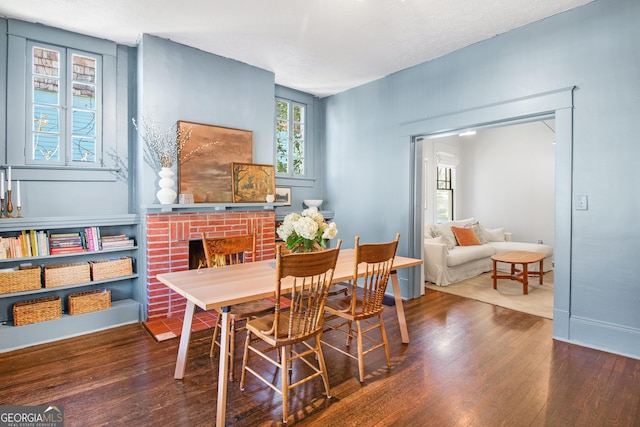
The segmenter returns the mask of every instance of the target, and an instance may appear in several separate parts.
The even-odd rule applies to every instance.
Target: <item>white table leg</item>
[[[397,274],[395,271],[391,273],[391,278],[396,308],[401,334],[402,339],[402,343],[407,344],[409,343],[409,338],[407,325],[401,295]]]
[[[220,329],[220,341],[219,364],[218,392],[217,405],[216,426],[220,427],[225,426],[226,404],[228,371],[229,367],[229,347],[230,343],[229,330],[230,323],[229,314],[229,307],[223,307]]]
[[[182,379],[184,375],[191,332],[191,328],[195,309],[194,303],[187,299],[187,301],[180,340],[178,354],[174,376],[175,379]]]

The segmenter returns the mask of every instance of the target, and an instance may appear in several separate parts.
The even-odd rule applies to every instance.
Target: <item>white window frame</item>
[[[26,132],[25,163],[33,165],[43,164],[85,167],[102,167],[102,85],[103,66],[102,55],[79,50],[67,47],[27,40],[26,70],[27,72],[25,101]],[[36,159],[36,153],[34,153],[34,122],[36,118],[34,114],[33,78],[34,74],[33,61],[33,50],[37,47],[56,51],[60,54],[59,61],[60,73],[59,78],[59,103],[57,107],[59,112],[59,160]],[[73,160],[74,139],[73,130],[73,111],[80,109],[73,107],[73,74],[72,59],[74,55],[87,57],[96,61],[95,90],[95,118],[95,143],[94,152],[87,157],[88,161]]]
[[[297,178],[304,178],[309,176],[310,159],[309,152],[310,147],[308,143],[307,133],[308,123],[308,113],[309,109],[307,104],[282,97],[276,97],[275,102],[274,133],[274,151],[275,155],[274,164],[276,168],[276,176],[280,177]],[[288,104],[290,113],[287,119],[289,132],[288,136],[287,157],[287,172],[279,172],[278,169],[278,120],[278,102],[283,102]],[[293,129],[298,122],[302,127],[302,144],[303,146],[301,159],[302,161],[302,173],[295,173],[294,161],[297,159],[294,153],[294,134]],[[293,111],[296,106],[304,108],[304,116],[300,122],[295,121]]]

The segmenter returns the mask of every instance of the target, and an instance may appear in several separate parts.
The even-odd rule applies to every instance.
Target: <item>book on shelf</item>
[[[108,235],[102,236],[102,241],[111,241],[128,240],[129,238],[127,235],[123,234],[119,234],[117,235]]]
[[[123,233],[118,235],[110,235],[102,236],[101,243],[103,249],[109,249],[123,247],[134,247],[134,240]]]
[[[37,256],[42,255],[39,250],[39,247],[37,239],[37,233],[34,229],[29,231],[29,235],[31,246],[31,255],[33,256]]]
[[[74,233],[49,233],[49,251],[51,255],[66,253],[72,253],[86,251],[86,244],[81,232],[76,232]]]
[[[110,249],[122,247],[133,247],[135,242],[131,239],[128,240],[116,241],[103,242],[102,245],[103,250],[106,249]]]
[[[16,236],[0,236],[0,259],[26,258],[30,257],[45,256],[49,255],[48,245],[42,242],[43,238],[46,242],[46,233],[43,231],[29,230],[23,230]]]
[[[85,245],[88,251],[97,251],[101,249],[101,235],[100,228],[95,226],[90,227],[86,227],[84,230],[84,236],[86,244]]]
[[[51,247],[50,250],[50,255],[63,254],[73,253],[84,252],[87,250],[81,246],[70,246],[68,247]]]
[[[49,240],[46,232],[44,231],[38,231],[37,234],[38,248],[38,252],[39,256],[45,256],[50,254],[49,249]]]

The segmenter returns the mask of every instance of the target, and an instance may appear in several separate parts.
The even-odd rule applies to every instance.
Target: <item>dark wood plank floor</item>
[[[391,344],[392,368],[388,371],[382,351],[367,358],[365,385],[361,386],[357,379],[357,367],[354,361],[329,349],[325,349],[333,395],[330,400],[323,396],[321,381],[314,381],[296,390],[291,397],[289,425],[360,426],[640,426],[640,361],[552,340],[552,321],[435,291],[428,290],[425,296],[405,303],[411,341],[410,345],[401,345],[394,308],[387,308],[385,316]],[[158,343],[139,325],[132,325],[0,355],[0,405],[60,405],[64,407],[66,426],[207,426],[215,424],[217,358],[209,359],[210,332],[196,333],[192,340],[185,380],[173,380],[178,339]],[[246,391],[240,392],[237,381],[230,384],[227,411],[227,426],[281,425],[281,397],[249,377]]]

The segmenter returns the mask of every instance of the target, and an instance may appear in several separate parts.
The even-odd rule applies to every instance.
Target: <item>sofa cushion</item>
[[[455,236],[457,241],[460,246],[468,246],[479,245],[481,244],[474,231],[473,228],[459,227],[452,226],[451,228],[453,233]]]
[[[490,241],[489,237],[488,237],[484,227],[477,221],[472,223],[465,226],[467,228],[471,227],[474,231],[474,232],[480,243],[480,244],[484,244],[489,242]]]
[[[476,260],[478,259],[487,258],[495,254],[496,250],[492,246],[487,244],[488,245],[457,246],[453,249],[449,250],[447,257],[447,266],[452,267]]]
[[[475,218],[468,218],[463,220],[449,221],[444,223],[432,224],[431,227],[431,233],[432,237],[436,237],[440,236],[444,237],[449,248],[453,247],[458,245],[456,238],[451,229],[452,226],[461,227],[466,226],[475,222]]]
[[[505,240],[505,228],[487,229],[485,227],[485,232],[488,238],[489,242],[504,242]]]
[[[443,238],[445,244],[446,244],[448,249],[451,249],[455,247],[457,243],[450,226],[443,224],[434,224],[432,231],[432,237],[439,237]]]

